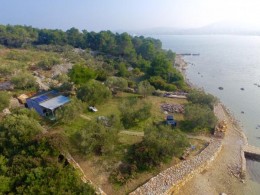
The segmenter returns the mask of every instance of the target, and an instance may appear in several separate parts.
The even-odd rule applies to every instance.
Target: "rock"
[[[220,90],[221,90],[225,89],[222,87],[217,88]]]
[[[244,88],[240,88],[242,91],[245,90]]]
[[[223,192],[221,193],[219,194],[221,195],[227,195],[227,194]]]
[[[7,108],[6,108],[2,111],[4,115],[6,115],[11,114],[10,110]]]

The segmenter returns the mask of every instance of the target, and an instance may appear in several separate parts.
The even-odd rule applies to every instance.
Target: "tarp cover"
[[[56,108],[57,108],[69,102],[70,100],[69,98],[61,95],[59,96],[58,96],[46,101],[39,104],[41,106],[48,109],[53,110]]]

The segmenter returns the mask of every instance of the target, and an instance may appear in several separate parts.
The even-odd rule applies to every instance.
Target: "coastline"
[[[185,184],[185,188],[180,189],[179,194],[218,194],[222,193],[235,194],[244,194],[251,188],[247,185],[248,181],[248,177],[246,177],[246,161],[243,150],[244,145],[248,145],[248,140],[241,126],[227,107],[220,102],[219,104],[222,111],[216,111],[215,114],[219,120],[226,120],[228,123],[228,130],[225,136],[222,141],[223,145],[222,149],[211,166],[215,169],[209,168],[204,170],[207,172],[203,174],[198,174],[188,182]],[[183,58],[181,55],[176,55],[175,67],[182,73],[186,82],[190,87],[195,88],[199,88],[191,83],[187,77],[186,73],[186,69],[189,65]],[[234,159],[230,159],[227,155],[234,155]],[[231,167],[233,163],[235,165],[235,169]],[[223,169],[224,166],[227,169]],[[250,194],[254,194],[251,191]],[[214,182],[209,182],[212,180]]]
[[[211,140],[208,146],[199,154],[193,158],[182,162],[163,171],[138,188],[134,191],[130,193],[131,195],[148,194],[202,194],[200,195],[209,194],[245,194],[247,193],[254,194],[250,188],[250,183],[248,186],[248,177],[245,177],[246,173],[246,161],[243,148],[247,143],[247,139],[239,125],[232,114],[224,105],[219,102],[219,103],[214,106],[214,112],[219,121],[225,120],[227,123],[227,129],[224,138],[211,137]],[[181,72],[187,81],[184,71],[188,64],[179,55],[177,58],[178,68]],[[189,83],[190,87],[196,88],[193,84]]]

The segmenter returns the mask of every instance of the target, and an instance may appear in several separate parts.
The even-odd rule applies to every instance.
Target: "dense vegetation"
[[[98,33],[84,30],[82,32],[75,28],[71,28],[65,32],[61,30],[38,29],[27,26],[22,26],[0,25],[0,44],[13,48],[23,48],[34,47],[40,49],[58,51],[62,51],[66,53],[68,46],[83,49],[89,49],[93,51],[98,51],[95,53],[101,55],[110,60],[106,62],[113,65],[112,69],[116,70],[116,76],[127,77],[131,76],[128,70],[129,67],[134,68],[132,72],[135,75],[140,75],[140,73],[146,74],[146,79],[150,78],[149,82],[157,89],[169,90],[173,91],[179,89],[187,89],[181,74],[173,68],[172,64],[175,56],[172,51],[163,51],[161,42],[159,40],[151,38],[146,38],[142,36],[138,37],[137,36],[133,37],[126,33],[119,34],[115,34],[110,31],[102,31]],[[77,65],[70,74],[71,80],[77,84],[84,82],[86,80],[96,78],[96,76],[102,80],[105,80],[104,76],[111,74],[106,67],[98,71],[93,71],[89,68]],[[60,63],[60,59],[54,56],[53,58],[44,59],[38,62],[38,66],[48,69],[53,65]],[[31,87],[32,83],[29,83],[24,86],[17,86],[21,88]],[[88,73],[87,77],[82,79],[82,75]],[[67,57],[72,58],[72,56],[68,56]]]
[[[58,160],[59,152],[53,146],[49,140],[40,135],[42,128],[38,120],[39,118],[37,114],[32,111],[27,110],[17,110],[11,115],[6,116],[0,123],[0,137],[1,141],[0,146],[0,194],[61,194],[95,194],[93,189],[87,185],[83,184],[73,168],[68,165],[64,161],[60,162]]]
[[[111,174],[110,179],[114,182],[120,184],[124,184],[128,179],[132,178],[135,172],[141,172],[145,170],[148,170],[154,167],[159,165],[160,163],[165,162],[169,160],[174,156],[179,157],[182,155],[184,149],[189,145],[186,136],[177,129],[173,131],[169,126],[160,125],[158,126],[149,126],[145,129],[144,133],[144,137],[142,142],[132,145],[129,150],[125,158],[125,161]]]
[[[81,182],[76,172],[63,160],[58,160],[60,145],[68,144],[71,152],[75,152],[87,160],[98,159],[100,164],[107,164],[111,181],[120,184],[124,184],[137,173],[150,171],[164,163],[181,156],[185,148],[189,146],[186,136],[182,131],[189,132],[202,132],[211,130],[217,121],[213,113],[214,97],[201,91],[192,91],[188,94],[188,103],[185,99],[185,115],[179,114],[178,129],[163,125],[165,114],[159,110],[159,105],[166,100],[162,98],[153,103],[150,95],[161,90],[170,91],[190,91],[186,85],[182,76],[173,65],[175,54],[171,51],[163,51],[161,42],[157,39],[141,37],[133,37],[126,33],[119,34],[108,31],[94,32],[80,31],[74,27],[66,31],[56,30],[40,29],[24,26],[0,25],[0,45],[5,48],[0,54],[0,71],[1,81],[8,81],[15,87],[11,93],[0,92],[0,111],[9,106],[10,95],[16,96],[23,93],[32,94],[37,93],[41,87],[36,79],[46,82],[50,88],[70,96],[71,102],[56,110],[56,122],[45,121],[35,112],[24,109],[11,109],[12,114],[0,118],[0,193],[29,194],[94,194],[93,189]],[[128,139],[121,134],[122,130],[132,133],[145,133],[141,137]],[[58,65],[70,67],[66,71],[55,74],[54,70]],[[42,135],[43,124],[50,129],[50,136]],[[97,106],[99,110],[97,113],[90,113],[87,106]],[[52,138],[52,130],[59,132],[56,138]]]
[[[187,98],[192,104],[187,105],[185,108],[185,118],[186,120],[182,122],[182,129],[186,131],[201,132],[207,132],[212,130],[215,126],[217,121],[216,116],[215,116],[213,111],[214,107],[214,105],[216,102],[216,98],[210,94],[206,94],[205,92],[198,90],[192,90],[194,91],[190,92]]]

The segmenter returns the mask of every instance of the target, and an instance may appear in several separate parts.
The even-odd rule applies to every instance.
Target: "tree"
[[[0,112],[5,108],[9,107],[10,100],[10,96],[7,92],[3,91],[0,91]]]
[[[185,120],[181,125],[183,130],[190,131],[198,132],[207,130],[206,131],[210,130],[215,127],[217,121],[216,117],[213,112],[208,106],[204,105],[195,104],[185,105],[185,112],[184,117],[185,115]]]
[[[95,122],[90,122],[86,127],[75,133],[74,138],[79,149],[82,153],[87,154],[93,153],[97,155],[104,155],[109,153],[113,151],[118,139],[118,131],[112,127],[112,128],[105,127],[103,124]]]
[[[79,33],[81,32],[77,29],[73,27],[66,31],[67,38],[68,42],[68,44],[74,46],[72,47],[81,48],[83,47],[83,37],[82,33]]]
[[[93,80],[92,80],[87,83],[81,86],[77,91],[77,97],[81,100],[88,103],[88,105],[91,105],[100,104],[104,102],[110,98],[111,96],[111,91],[105,86],[101,83],[97,81]]]
[[[76,98],[72,98],[70,102],[67,104],[57,109],[55,112],[56,119],[63,123],[69,123],[73,121],[74,119],[78,118],[81,113],[83,112],[86,107],[81,100],[79,100]]]
[[[147,103],[144,101],[139,100],[136,98],[131,98],[121,103],[123,104],[121,104],[119,107],[120,112],[121,120],[125,128],[129,128],[137,125],[139,122],[147,120],[151,115],[151,104]]]
[[[35,136],[42,130],[42,128],[38,121],[25,115],[17,114],[13,114],[5,117],[3,121],[1,122],[0,127],[0,140],[1,138],[0,147],[0,151],[2,151],[4,155],[5,154],[12,154],[17,152],[21,148],[25,145]]]
[[[81,65],[74,65],[71,70],[70,70],[68,74],[72,82],[73,82],[78,85],[81,85],[87,83],[89,80],[94,79],[95,79],[97,75],[95,71],[91,68]]]
[[[134,61],[136,58],[136,53],[132,43],[131,37],[130,35],[126,33],[123,33],[119,35],[118,33],[116,36],[117,46],[116,53],[121,56],[125,57],[131,61]]]
[[[138,85],[138,93],[142,95],[143,97],[147,97],[147,95],[153,94],[151,93],[155,91],[155,88],[151,85],[150,85],[149,81],[145,80],[146,81],[141,81]]]
[[[150,126],[145,129],[144,134],[144,140],[140,143],[134,144],[131,148],[128,153],[128,160],[131,164],[135,164],[139,170],[146,170],[158,165],[162,162],[166,161],[174,156],[178,157],[182,155],[183,151],[188,145],[188,141],[185,135],[178,130],[177,129],[173,130],[167,126],[162,125],[160,126]]]
[[[163,55],[161,54],[162,55],[157,55],[152,62],[151,65],[150,69],[148,70],[148,74],[151,76],[160,76],[164,79],[167,80],[169,72],[171,72],[172,66],[171,62]]]

